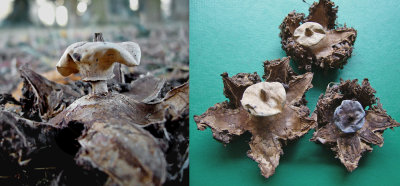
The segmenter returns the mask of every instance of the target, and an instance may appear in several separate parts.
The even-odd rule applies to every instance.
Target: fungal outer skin
[[[324,95],[321,95],[317,103],[313,116],[317,119],[318,127],[314,133],[311,141],[317,142],[327,146],[336,153],[336,156],[346,168],[350,172],[354,170],[358,167],[358,163],[364,152],[373,150],[372,145],[383,146],[383,133],[386,129],[400,126],[400,124],[390,117],[383,108],[379,101],[375,96],[376,91],[370,86],[368,79],[364,79],[361,85],[358,84],[358,79],[353,80],[339,81],[341,83],[329,84]],[[360,129],[352,133],[345,133],[340,128],[335,125],[335,110],[342,104],[344,100],[350,100],[358,102],[361,106],[362,110],[365,110],[364,123]],[[351,110],[355,108],[355,110],[359,109],[359,105],[355,104]]]
[[[76,99],[83,96],[83,92],[81,92],[74,90],[69,86],[64,85],[53,82],[38,74],[26,66],[25,65],[20,67],[19,71],[24,82],[24,91],[31,92],[34,94],[34,100],[33,109],[37,111],[39,115],[42,120],[46,121],[55,116],[63,110],[69,105]]]
[[[279,27],[281,31],[279,35],[281,38],[282,49],[285,50],[286,54],[294,60],[298,64],[298,68],[310,71],[315,67],[328,70],[329,69],[342,69],[347,62],[348,58],[350,58],[352,53],[354,43],[356,39],[357,33],[356,29],[346,27],[345,23],[343,28],[338,26],[334,23],[337,17],[338,8],[331,0],[319,0],[319,2],[314,2],[309,9],[309,15],[306,17],[304,13],[290,12],[284,19],[282,23]],[[321,25],[318,30],[325,33],[325,36],[321,39],[322,35],[316,34],[315,33],[310,37],[304,37],[297,35],[300,29],[311,22]],[[314,35],[317,39],[310,40]]]
[[[85,135],[78,139],[81,148],[76,157],[77,164],[87,164],[97,168],[106,173],[109,177],[109,181],[120,185],[162,185],[166,178],[166,162],[163,153],[159,147],[159,145],[151,134],[138,126],[126,124],[124,125],[116,125],[112,122],[118,123],[120,119],[116,118],[112,118],[104,122],[100,120],[94,122],[92,127],[90,127]]]
[[[278,82],[262,82],[249,86],[245,91],[241,100],[242,106],[247,110],[254,116],[269,116],[277,114],[281,112],[285,104],[286,97],[286,93],[284,88],[282,84]]]
[[[365,120],[365,112],[361,104],[357,101],[347,100],[343,100],[340,106],[338,106],[335,110],[333,119],[335,124],[342,132],[347,133],[353,133],[361,129],[364,124]]]
[[[304,23],[295,29],[294,34],[293,34],[296,41],[297,42],[302,45],[306,47],[310,47],[315,45],[321,41],[326,36],[325,32],[323,28],[320,24],[313,22],[307,22],[305,23]]]
[[[108,42],[78,42],[69,46],[64,53],[56,66],[59,73],[64,76],[68,76],[74,73],[80,73],[83,77],[82,81],[92,81],[107,80],[113,78],[113,64],[116,62],[130,67],[139,65],[140,63],[141,53],[139,45],[133,42],[114,43]]]
[[[199,130],[204,130],[209,126],[215,139],[225,144],[229,143],[233,138],[242,134],[247,131],[251,133],[252,137],[249,143],[250,149],[246,155],[257,162],[262,175],[267,178],[274,174],[276,168],[279,164],[280,157],[283,153],[282,146],[288,140],[293,140],[302,136],[317,125],[314,118],[309,117],[310,110],[306,107],[305,92],[313,86],[311,85],[313,74],[308,72],[302,75],[296,75],[289,65],[290,58],[284,58],[265,62],[264,63],[265,72],[264,79],[268,82],[280,83],[279,89],[285,86],[286,96],[286,100],[280,113],[268,116],[255,116],[249,113],[244,106],[242,106],[246,90],[248,87],[256,85],[261,82],[260,77],[255,73],[240,73],[230,78],[226,72],[222,74],[224,86],[224,95],[230,100],[224,102],[218,103],[211,107],[201,115],[195,115],[194,118]],[[242,104],[238,101],[242,99]],[[267,91],[264,92],[267,96]],[[259,85],[266,85],[262,83]]]

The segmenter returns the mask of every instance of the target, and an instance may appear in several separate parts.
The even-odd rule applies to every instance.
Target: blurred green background
[[[373,152],[365,154],[360,161],[359,166],[354,172],[348,173],[339,160],[334,158],[334,153],[324,146],[309,141],[312,135],[313,130],[299,140],[288,144],[283,149],[285,154],[281,156],[280,164],[277,168],[275,174],[268,179],[261,176],[257,163],[246,156],[251,135],[245,135],[238,138],[225,147],[213,139],[211,130],[199,131],[193,119],[193,115],[200,115],[216,103],[224,101],[222,80],[220,74],[227,71],[230,77],[240,72],[256,72],[261,76],[263,72],[262,62],[287,56],[281,47],[278,27],[286,15],[293,10],[304,13],[308,16],[308,8],[314,1],[290,0],[261,0],[253,1],[231,0],[190,0],[190,7],[190,98],[190,184],[195,186],[200,185],[400,185],[398,174],[400,167],[400,129],[388,130],[384,133],[385,142],[383,147],[374,146]],[[369,78],[371,85],[375,88],[383,106],[394,119],[400,122],[400,111],[397,107],[400,103],[400,42],[399,35],[400,21],[399,17],[400,7],[400,1],[395,0],[379,1],[368,0],[362,1],[352,1],[338,0],[334,2],[339,6],[337,22],[341,25],[345,24],[349,27],[354,27],[358,32],[352,56],[343,70],[324,72],[315,72],[313,83],[314,87],[307,94],[308,106],[313,111],[320,94],[325,92],[326,87],[329,82],[336,82],[340,79],[358,79]]]

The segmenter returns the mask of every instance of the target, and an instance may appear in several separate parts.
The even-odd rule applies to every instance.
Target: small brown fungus
[[[312,87],[311,83],[313,75],[312,73],[306,73],[302,75],[296,75],[289,65],[290,58],[283,58],[276,60],[268,61],[264,62],[265,72],[263,77],[267,82],[262,82],[257,74],[240,73],[232,77],[228,77],[227,73],[222,74],[224,85],[224,95],[230,100],[216,104],[201,115],[194,116],[194,118],[199,130],[203,130],[208,127],[211,128],[214,138],[219,141],[225,144],[229,143],[233,137],[238,136],[247,131],[251,133],[252,137],[249,143],[250,149],[247,153],[248,156],[258,163],[263,176],[267,178],[274,174],[276,168],[279,164],[280,155],[283,154],[282,145],[288,140],[293,140],[302,136],[317,125],[313,118],[308,117],[310,110],[306,107],[305,92]]]
[[[391,118],[382,107],[378,99],[374,95],[376,91],[370,86],[368,79],[364,79],[361,86],[357,83],[357,79],[351,81],[349,80],[345,81],[341,80],[339,84],[332,84],[328,85],[325,94],[320,96],[315,110],[312,116],[317,118],[318,128],[314,133],[311,141],[318,142],[329,147],[336,153],[336,157],[344,164],[348,171],[352,171],[358,167],[358,163],[364,151],[372,151],[371,145],[383,146],[384,141],[382,136],[384,131],[388,128],[400,126],[400,124]]]
[[[311,71],[313,65],[314,66],[324,69],[332,69],[343,68],[352,52],[354,43],[358,32],[354,28],[339,27],[335,24],[336,16],[338,9],[332,1],[328,0],[319,0],[319,2],[314,2],[310,8],[308,18],[302,13],[291,12],[285,18],[280,26],[280,33],[282,48],[287,52],[285,53],[298,63],[298,68]]]

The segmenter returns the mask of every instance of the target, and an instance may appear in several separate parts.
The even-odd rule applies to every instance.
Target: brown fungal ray
[[[70,121],[77,121],[83,123],[88,127],[89,127],[97,120],[107,121],[112,118],[121,118],[121,121],[114,123],[120,125],[128,124],[144,126],[160,123],[164,123],[166,120],[166,113],[168,113],[172,116],[172,120],[176,120],[181,116],[183,112],[187,112],[189,103],[188,98],[189,87],[188,82],[175,88],[168,92],[165,98],[158,102],[152,103],[142,103],[122,94],[114,93],[110,93],[103,95],[87,95],[77,100],[63,111],[49,121],[51,123],[56,126],[66,127]]]
[[[166,163],[164,155],[155,139],[150,133],[139,127],[134,125],[117,125],[108,123],[108,122],[115,123],[120,122],[118,118],[111,119],[106,123],[100,120],[96,121],[86,134],[78,139],[81,147],[76,157],[77,163],[83,165],[89,165],[98,169],[106,173],[109,177],[109,182],[121,185],[162,185],[166,178]]]
[[[164,87],[165,83],[165,79],[161,79],[150,75],[148,76],[142,77],[130,83],[130,88],[129,92],[122,93],[125,95],[129,96],[134,99],[141,102],[148,103],[155,100],[160,94],[163,87]]]
[[[346,167],[348,171],[352,171],[358,167],[358,163],[362,155],[366,151],[372,151],[372,144],[382,147],[384,142],[382,136],[385,129],[400,126],[400,124],[391,118],[382,107],[382,106],[379,102],[375,105],[377,98],[373,95],[377,92],[370,86],[368,79],[364,79],[361,85],[359,85],[357,79],[351,81],[349,80],[345,81],[341,80],[339,84],[328,85],[325,95],[321,95],[319,99],[313,115],[317,117],[318,128],[314,133],[311,141],[317,142],[328,146],[335,152],[342,163]],[[345,134],[333,123],[333,114],[335,109],[341,104],[342,100],[354,100],[360,102],[364,109],[368,106],[368,110],[366,110],[365,123],[361,129],[354,133]]]
[[[176,120],[185,115],[184,113],[189,111],[189,83],[187,82],[175,88],[174,88],[166,94],[167,95],[163,98],[162,105],[165,105],[168,110],[168,112],[172,117],[172,121]]]
[[[207,127],[210,127],[213,132],[214,138],[219,141],[225,143],[229,143],[234,136],[240,135],[246,131],[246,124],[249,117],[248,113],[241,105],[240,101],[244,92],[246,88],[252,85],[261,81],[260,77],[256,73],[252,74],[248,73],[240,73],[230,78],[227,73],[221,74],[223,80],[224,86],[224,95],[231,101],[227,101],[220,103],[218,103],[214,106],[210,108],[203,114],[199,116],[194,116],[195,121],[197,124],[199,130],[203,130]]]
[[[282,38],[282,42],[292,37],[296,28],[300,26],[300,25],[304,20],[305,14],[303,13],[297,13],[294,11],[293,11],[289,13],[287,17],[285,17],[283,21],[279,27],[281,31],[279,35]]]
[[[299,69],[304,69],[308,71],[311,71],[313,65],[323,69],[333,69],[342,68],[347,63],[347,59],[351,57],[354,43],[358,32],[354,29],[345,27],[335,28],[336,13],[338,9],[333,2],[326,0],[320,0],[317,4],[315,1],[310,8],[308,17],[305,17],[303,13],[290,12],[279,27],[281,31],[280,34],[282,47],[288,56],[292,57],[293,60],[297,62]],[[326,35],[324,38],[315,45],[311,46],[304,46],[298,43],[294,35],[294,31],[301,25],[307,22],[314,22],[320,24],[323,28]]]
[[[296,102],[300,101],[303,97],[304,93],[312,87],[311,82],[313,77],[313,73],[305,73],[304,75],[298,76],[292,69],[289,64],[290,60],[290,57],[283,57],[285,58],[274,60],[268,61],[268,60],[264,62],[264,73],[263,78],[268,82],[274,82],[274,81],[282,83],[287,86],[287,96],[286,101],[291,102]]]
[[[98,120],[106,122],[112,118],[120,118],[119,122],[113,124],[117,125],[134,124],[144,126],[157,123],[163,123],[165,120],[165,114],[166,106],[161,104],[147,104],[139,102],[127,96],[116,93],[110,93],[101,96],[97,95],[87,95],[77,100],[51,120],[49,122],[56,126],[65,126],[72,121],[77,121],[83,123],[88,127],[89,127]]]
[[[314,64],[323,68],[343,68],[343,66],[351,55],[357,32],[356,29],[343,27],[344,28],[338,28],[335,30],[330,30],[326,32],[326,37],[316,45],[310,48],[313,55],[316,59]]]
[[[49,80],[38,74],[30,69],[26,66],[22,66],[20,69],[20,74],[24,81],[24,98],[22,98],[21,102],[24,103],[31,101],[34,109],[38,112],[42,120],[47,120],[53,117],[62,111],[76,99],[82,96],[83,93],[77,91],[73,89],[69,86],[56,83]],[[29,95],[33,95],[33,100],[29,100]],[[23,109],[28,109],[23,106]]]
[[[329,29],[334,29],[335,25],[335,21],[337,17],[336,15],[338,11],[338,7],[331,1],[327,0],[320,0],[319,3],[315,2],[313,3],[309,9],[309,15],[306,20],[305,22],[316,22],[322,25],[324,28]]]
[[[248,157],[252,159],[257,162],[263,176],[267,178],[273,175],[275,171],[275,169],[279,164],[280,157],[283,153],[281,142],[278,140],[277,136],[272,135],[268,135],[266,136],[254,136],[251,138],[251,142],[249,143],[250,147],[250,149],[247,153]]]
[[[264,65],[264,71],[263,80],[264,78],[267,82],[270,81],[274,81],[286,84],[286,86],[294,75],[297,75],[292,69],[289,64],[290,62],[290,57],[285,57],[281,59],[272,60],[268,61],[268,60],[264,62],[263,67]]]
[[[207,127],[211,128],[215,139],[224,143],[228,143],[235,136],[240,135],[247,131],[252,134],[252,138],[249,144],[251,149],[247,153],[248,156],[259,163],[262,175],[267,178],[272,175],[279,164],[280,155],[283,154],[282,148],[282,141],[291,140],[301,137],[317,125],[315,119],[308,117],[310,112],[303,101],[305,92],[313,86],[311,84],[313,73],[307,73],[302,75],[296,76],[288,64],[288,59],[284,58],[279,60],[266,61],[264,65],[266,74],[263,76],[267,82],[276,82],[287,83],[286,94],[287,98],[282,112],[274,115],[261,117],[252,115],[245,110],[240,104],[238,107],[231,107],[227,101],[217,104],[210,108],[203,114],[199,116],[194,116],[194,118],[199,130],[203,130]],[[230,89],[228,90],[237,90],[230,93],[235,94],[228,98],[240,99],[243,94],[242,89]],[[256,83],[247,81],[242,83],[249,86]],[[271,71],[280,69],[279,72],[270,73]],[[228,83],[224,80],[224,84]],[[227,78],[227,75],[222,78]]]
[[[297,139],[307,133],[308,131],[316,126],[315,119],[308,117],[309,111],[307,106],[296,107],[292,105],[285,105],[285,107],[281,114],[278,114],[270,117],[262,118],[251,117],[250,127],[249,131],[253,136],[250,145],[251,149],[247,153],[250,158],[259,163],[262,175],[267,178],[272,175],[279,164],[280,155],[283,155],[282,145],[282,141]]]
[[[352,171],[356,168],[361,157],[361,154],[366,151],[371,151],[372,149],[371,147],[365,144],[361,143],[360,139],[358,136],[354,135],[343,135],[337,139],[337,145],[338,153],[337,155],[341,162],[346,166],[347,170],[351,172]]]
[[[261,80],[257,73],[249,74],[251,73],[240,73],[230,78],[226,72],[222,74],[221,75],[223,80],[224,86],[224,93],[225,97],[229,99],[229,105],[234,108],[240,107],[240,101],[244,92],[246,88],[256,83],[261,82]]]
[[[244,133],[247,129],[248,122],[249,118],[249,113],[244,109],[240,107],[234,109],[230,108],[227,101],[215,104],[214,106],[209,108],[206,112],[199,116],[193,116],[199,130],[204,130],[208,127],[211,128],[214,138],[222,143],[226,144],[230,142],[234,136],[238,136]]]

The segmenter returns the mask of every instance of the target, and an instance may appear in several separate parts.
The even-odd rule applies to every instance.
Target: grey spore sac
[[[365,112],[361,104],[357,101],[347,100],[343,100],[340,106],[338,106],[335,110],[333,120],[334,118],[334,123],[342,132],[347,133],[353,133],[357,131],[362,128],[365,122]]]

